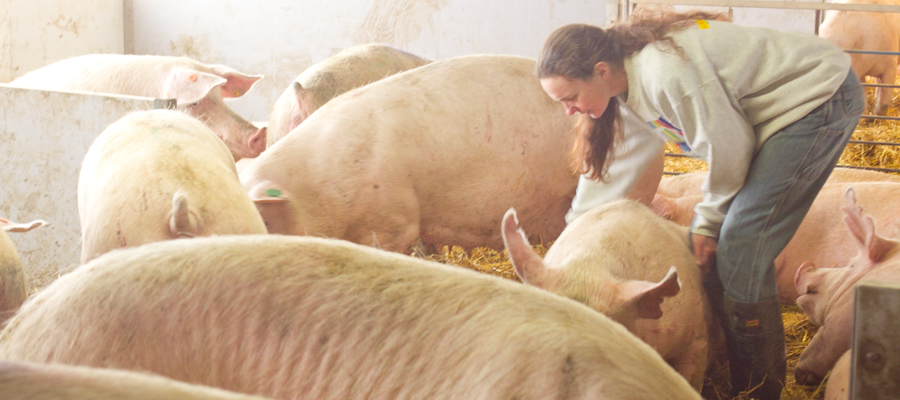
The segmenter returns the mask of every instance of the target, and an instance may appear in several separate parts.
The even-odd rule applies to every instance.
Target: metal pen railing
[[[634,7],[639,4],[674,5],[728,8],[731,15],[734,8],[752,8],[810,10],[816,10],[815,27],[815,33],[818,34],[818,28],[822,21],[824,15],[823,11],[830,10],[856,11],[867,12],[885,12],[900,13],[900,5],[872,4],[814,3],[807,2],[787,1],[727,0],[618,0],[618,17],[620,21],[627,19]],[[845,166],[840,164],[839,168],[864,169],[885,172],[900,173],[900,169],[890,168]],[[900,55],[900,52],[856,50],[844,50],[848,53],[884,55]],[[900,143],[850,140],[849,144],[879,145],[888,146],[900,146]],[[862,118],[900,121],[900,117],[885,116],[866,114]],[[880,83],[865,83],[861,86],[868,87],[881,87],[898,88],[900,85]],[[666,157],[691,157],[683,154],[666,153]]]

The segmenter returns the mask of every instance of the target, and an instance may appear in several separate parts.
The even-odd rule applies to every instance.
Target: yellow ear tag
[[[696,20],[697,23],[700,29],[708,29],[709,27],[709,26],[706,20]]]
[[[240,97],[241,95],[241,94],[240,90],[235,89],[232,94],[233,94],[234,97]]]
[[[192,74],[192,75],[189,76],[188,79],[190,82],[195,82],[197,79],[197,75]]]

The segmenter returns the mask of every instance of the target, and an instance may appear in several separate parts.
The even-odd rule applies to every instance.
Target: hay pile
[[[800,354],[818,330],[796,306],[782,308],[786,334],[788,375],[785,390],[782,396],[782,400],[821,400],[824,395],[824,383],[816,388],[797,385],[793,377],[793,371]],[[483,248],[472,249],[471,254],[456,246],[449,248],[445,246],[439,254],[428,256],[432,260],[457,265],[509,279],[518,280],[505,251]],[[900,146],[882,146],[862,144],[850,144],[842,155],[838,165],[900,169]],[[854,140],[884,142],[900,142],[900,121],[862,119],[852,138]],[[728,393],[729,386],[727,370],[723,367],[710,372],[703,393],[705,398],[713,400],[730,400],[719,393]],[[705,162],[687,157],[666,157],[665,168],[666,173],[683,173],[709,169]],[[900,116],[900,95],[895,95],[889,112],[889,116]],[[868,110],[874,109],[874,91],[867,88]],[[534,246],[535,250],[543,257],[551,244]],[[680,152],[677,146],[667,145],[667,152],[676,154]],[[742,400],[747,397],[738,397],[733,400]],[[900,90],[895,90],[895,94],[900,94]]]

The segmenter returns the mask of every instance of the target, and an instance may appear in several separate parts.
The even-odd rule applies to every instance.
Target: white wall
[[[236,111],[251,120],[267,120],[268,110],[287,85],[308,66],[325,59],[342,49],[353,45],[374,42],[386,43],[428,58],[437,59],[475,53],[502,53],[535,57],[543,41],[552,30],[565,23],[580,22],[603,24],[607,15],[605,2],[596,0],[285,0],[259,1],[232,0],[134,0],[134,53],[189,56],[204,62],[225,64],[246,72],[266,75],[246,97],[229,102]]]
[[[0,157],[3,163],[0,173],[0,217],[20,222],[44,219],[51,224],[25,233],[9,233],[22,259],[31,287],[43,287],[64,271],[78,264],[81,251],[81,234],[77,206],[77,183],[82,160],[92,142],[107,126],[130,111],[153,108],[153,99],[125,96],[109,96],[20,89],[0,85]]]
[[[120,53],[124,52],[123,17],[123,0],[0,0],[0,82],[6,83],[29,71],[71,56],[93,53]]]
[[[229,103],[237,112],[254,121],[265,121],[271,106],[287,85],[307,67],[353,45],[374,42],[386,43],[428,58],[437,59],[476,53],[501,53],[535,57],[547,35],[565,23],[581,22],[604,26],[616,18],[616,0],[273,0],[269,1],[225,0],[128,0],[133,2],[134,52],[140,54],[185,55],[204,62],[225,64],[249,73],[265,74],[265,78],[244,98],[233,100]],[[734,15],[736,23],[813,33],[814,11],[748,9],[735,9]]]

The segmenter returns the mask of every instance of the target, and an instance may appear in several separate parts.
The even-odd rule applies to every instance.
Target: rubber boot
[[[754,303],[738,303],[725,294],[723,298],[723,310],[726,318],[725,331],[732,385],[732,395],[735,396],[741,392],[748,392],[751,398],[762,400],[779,400],[784,385],[786,373],[785,338],[780,304],[777,297]]]

